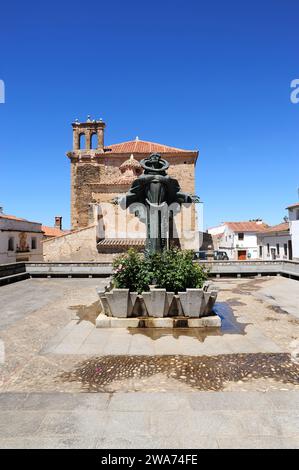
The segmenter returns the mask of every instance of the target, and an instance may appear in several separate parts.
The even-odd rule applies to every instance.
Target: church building
[[[110,210],[117,212],[116,199],[128,191],[132,183],[143,171],[140,161],[153,153],[158,153],[170,163],[168,174],[177,179],[182,191],[195,195],[195,166],[198,156],[198,150],[187,150],[142,140],[137,137],[133,140],[109,145],[105,144],[105,123],[101,120],[92,120],[89,116],[85,122],[76,121],[72,123],[73,135],[73,149],[66,154],[70,161],[71,205],[71,232],[51,240],[44,242],[44,248],[45,260],[51,261],[62,260],[76,261],[81,260],[91,261],[111,258],[114,254],[125,251],[131,246],[143,250],[145,239],[145,227],[134,214],[127,212],[125,218],[117,215],[117,221],[112,223],[113,215]],[[190,221],[187,229],[185,238],[180,231],[179,238],[181,248],[192,248],[198,251],[197,232],[197,220],[194,203],[189,211]],[[125,224],[131,227],[125,229]]]

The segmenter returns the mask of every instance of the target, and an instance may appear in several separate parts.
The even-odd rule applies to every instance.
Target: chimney
[[[59,229],[62,230],[62,217],[60,216],[55,216],[55,222],[54,227]]]

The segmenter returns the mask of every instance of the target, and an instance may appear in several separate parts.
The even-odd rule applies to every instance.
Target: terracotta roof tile
[[[184,153],[188,152],[188,153],[192,152],[197,153],[197,150],[186,150],[178,148],[172,147],[157,143],[147,141],[139,140],[133,140],[115,144],[113,144],[104,148],[105,153],[134,153],[132,154],[139,153],[143,154],[146,153],[152,153],[156,152],[161,153]]]
[[[289,229],[289,223],[285,222],[287,223],[281,223],[274,226],[269,227],[261,232],[261,233],[266,234],[280,232],[288,231]]]
[[[263,231],[269,227],[268,225],[262,222],[262,223],[257,222],[253,221],[246,221],[242,222],[225,222],[224,224],[229,227],[232,231],[237,232],[259,232]]]
[[[64,235],[71,232],[68,230],[62,230],[56,227],[51,227],[42,225],[42,231],[43,231],[45,236],[50,237],[55,237],[59,236]]]

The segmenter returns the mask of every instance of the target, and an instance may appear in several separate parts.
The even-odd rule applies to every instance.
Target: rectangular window
[[[278,244],[276,244],[277,254],[278,257],[280,254],[280,245]]]
[[[37,244],[37,240],[36,237],[32,237],[31,240],[31,248],[32,250],[36,249]]]
[[[285,242],[284,247],[284,255],[287,256],[287,245]]]
[[[269,256],[270,252],[270,246],[268,242],[267,244],[267,253]]]
[[[9,237],[8,242],[8,251],[14,251],[14,237]]]
[[[238,240],[244,240],[244,233],[238,233]]]

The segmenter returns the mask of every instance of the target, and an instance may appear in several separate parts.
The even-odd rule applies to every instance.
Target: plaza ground
[[[265,277],[252,279],[221,279],[214,282],[220,288],[215,311],[223,318],[221,331],[188,329],[165,330],[137,329],[95,329],[95,319],[99,312],[96,286],[102,286],[108,281],[104,279],[30,279],[0,288],[0,338],[5,344],[5,361],[0,367],[0,448],[22,447],[141,448],[206,448],[241,447],[299,448],[299,364],[291,359],[299,334],[299,281],[278,277]]]

